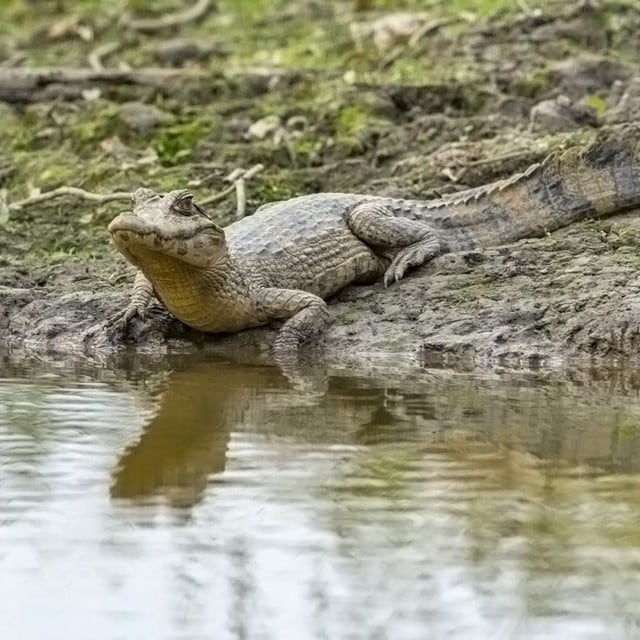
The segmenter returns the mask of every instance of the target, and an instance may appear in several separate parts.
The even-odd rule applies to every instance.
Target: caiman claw
[[[136,275],[130,300],[125,308],[118,311],[109,316],[103,324],[103,329],[108,330],[111,332],[115,330],[124,331],[129,325],[134,318],[145,319],[150,305],[153,298],[153,289],[151,284],[140,271]]]
[[[134,318],[146,319],[146,305],[131,303],[123,310],[120,310],[114,313],[107,318],[102,325],[103,329],[111,331],[124,331],[129,325]]]

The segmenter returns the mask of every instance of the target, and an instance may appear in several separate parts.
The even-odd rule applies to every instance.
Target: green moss
[[[319,13],[304,4],[294,4],[280,0],[222,0],[217,14],[196,29],[198,34],[205,39],[213,38],[233,49],[235,61],[244,64],[264,66],[283,66],[298,70],[305,69],[323,70],[340,68],[343,61],[343,54],[351,49],[352,45],[347,25],[334,19],[330,11]]]
[[[219,4],[220,8],[220,13],[227,15],[234,15],[238,18],[246,22],[257,22],[261,21],[271,14],[280,14],[286,8],[290,6],[289,0],[220,0]]]
[[[300,180],[290,171],[281,171],[283,172],[271,173],[264,177],[252,187],[252,196],[262,203],[284,200],[303,194],[307,191],[305,184]]]
[[[618,432],[619,440],[633,440],[637,437],[640,432],[640,428],[638,424],[630,420],[621,422],[618,428]]]
[[[368,123],[371,118],[371,114],[367,105],[359,104],[355,104],[342,107],[338,112],[335,119],[335,128],[338,138],[346,138],[356,136],[362,133],[366,128]]]
[[[0,110],[0,138],[3,142],[3,152],[7,152],[23,150],[31,148],[34,143],[34,135],[36,131],[34,127],[36,118],[29,118],[24,115],[19,116],[11,109],[7,107]]]
[[[67,149],[59,149],[54,152],[48,149],[37,153],[31,153],[22,151],[14,154],[13,158],[17,171],[12,181],[16,184],[15,190],[9,191],[14,199],[20,194],[26,195],[25,187],[29,186],[43,190],[54,188],[65,184],[70,185],[80,186],[84,183],[82,168],[79,164],[78,157]]]
[[[161,162],[166,165],[174,165],[191,156],[196,146],[219,129],[217,122],[207,115],[200,115],[196,113],[185,112],[179,117],[177,122],[161,127],[152,139],[152,145],[158,155]]]
[[[531,98],[538,98],[550,90],[553,86],[553,75],[548,68],[538,68],[514,83],[513,88],[516,93],[524,97]]]
[[[104,101],[87,102],[77,116],[67,123],[65,130],[74,150],[81,153],[89,151],[93,155],[100,142],[117,133],[118,126],[117,119],[117,108],[115,104]]]
[[[335,24],[319,24],[314,26],[306,25],[297,31],[294,38],[288,38],[283,41],[283,45],[277,55],[277,59],[282,65],[299,69],[325,69],[338,68],[343,64],[344,56],[350,52],[353,46],[349,33],[343,26]]]
[[[151,2],[148,0],[126,0],[127,8],[134,13],[139,13],[142,15],[160,15],[176,9],[176,4],[174,0],[154,0]],[[103,2],[106,0],[97,0]],[[88,0],[95,2],[96,0]]]
[[[291,142],[297,164],[301,166],[311,166],[316,164],[321,160],[326,143],[326,141],[318,139],[309,135],[296,138]]]
[[[590,95],[585,98],[585,103],[593,108],[598,116],[602,116],[606,110],[607,107],[606,102],[602,97],[595,95]]]

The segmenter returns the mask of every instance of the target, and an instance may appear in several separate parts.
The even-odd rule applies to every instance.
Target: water
[[[26,640],[142,639],[203,640],[518,638],[640,638],[640,384],[632,375],[595,379],[586,375],[572,382],[530,375],[484,377],[428,371],[405,376],[335,375],[324,397],[313,397],[294,391],[273,368],[183,359],[119,369],[81,363],[17,363],[6,358],[0,366],[0,614],[3,638]]]

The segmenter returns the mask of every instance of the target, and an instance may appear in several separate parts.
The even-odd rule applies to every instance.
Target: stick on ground
[[[174,79],[208,81],[208,76],[205,72],[192,69],[171,69],[150,67],[126,70],[116,69],[56,68],[19,68],[0,68],[0,101],[12,103],[28,103],[46,100],[76,98],[81,97],[83,90],[94,87],[101,87],[117,85],[137,85],[163,88]]]
[[[35,194],[23,199],[7,204],[0,200],[0,210],[4,209],[7,213],[20,210],[29,206],[65,196],[70,196],[99,204],[120,201],[129,202],[131,198],[131,192],[117,192],[102,194],[87,191],[82,188],[64,185],[49,191]],[[258,164],[247,170],[236,169],[226,178],[231,182],[230,186],[219,192],[201,200],[200,204],[205,205],[222,200],[235,191],[237,200],[237,217],[240,218],[244,216],[246,204],[246,181],[250,179],[264,169],[264,165]]]
[[[264,169],[264,165],[258,164],[247,170],[235,169],[225,180],[231,182],[230,186],[217,193],[200,200],[199,204],[205,206],[222,200],[234,191],[239,195],[236,215],[239,218],[243,217],[246,204],[246,197],[244,197],[244,202],[241,208],[240,203],[243,198],[242,192],[244,184],[238,187],[238,183],[241,181],[246,184],[246,181],[252,178]]]
[[[205,15],[212,7],[211,0],[197,0],[194,5],[182,11],[163,15],[157,18],[143,18],[130,20],[126,25],[132,30],[144,33],[151,33],[157,31],[182,25],[197,20]]]
[[[123,43],[119,41],[112,41],[100,45],[91,51],[87,59],[90,67],[95,71],[104,71],[105,67],[102,59],[122,49]]]
[[[64,196],[73,196],[85,200],[101,204],[114,201],[130,201],[132,195],[128,192],[114,192],[110,194],[99,194],[87,191],[78,187],[66,186],[62,186],[52,190],[33,195],[22,200],[16,201],[8,205],[9,211],[19,210],[28,206]]]

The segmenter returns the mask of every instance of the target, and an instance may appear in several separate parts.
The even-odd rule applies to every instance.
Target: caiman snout
[[[209,218],[199,206],[194,203],[191,194],[183,190],[170,192],[163,197],[148,189],[138,189],[133,195],[133,210],[120,213],[107,227],[116,247],[127,259],[137,258],[144,254],[144,261],[153,260],[153,254],[162,254],[193,266],[206,267],[217,261],[226,251],[224,231]],[[141,261],[136,259],[138,266]]]

